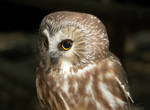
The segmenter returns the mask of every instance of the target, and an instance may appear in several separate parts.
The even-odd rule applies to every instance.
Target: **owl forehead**
[[[80,32],[80,30],[72,26],[68,27],[66,27],[61,29],[58,31],[52,34],[48,32],[50,31],[46,28],[43,30],[44,35],[47,37],[50,43],[57,43],[57,44],[64,40],[69,39],[73,40],[74,41],[76,39],[75,36],[77,37],[82,35],[84,34]]]
[[[70,26],[73,26],[77,28],[81,28],[79,29],[85,32],[83,33],[89,34],[98,35],[105,32],[105,28],[102,22],[96,17],[92,15],[84,13],[72,12],[65,11],[61,11],[59,12],[55,12],[48,15],[43,19],[42,25],[47,25],[51,33],[54,33],[58,31],[62,28]]]

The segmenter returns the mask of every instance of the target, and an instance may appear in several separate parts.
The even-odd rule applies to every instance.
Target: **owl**
[[[43,107],[50,110],[131,110],[133,101],[129,93],[127,81],[125,77],[125,73],[123,68],[118,58],[114,54],[110,52],[109,47],[109,42],[107,33],[104,25],[98,18],[93,15],[85,13],[74,12],[66,11],[60,11],[49,14],[44,18],[40,26],[40,35],[38,40],[39,58],[39,65],[36,72],[36,85],[38,97],[42,106]]]

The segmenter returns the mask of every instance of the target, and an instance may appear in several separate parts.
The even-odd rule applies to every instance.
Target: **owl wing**
[[[111,55],[110,60],[112,60],[114,64],[113,63],[114,74],[114,78],[119,86],[121,90],[128,102],[130,102],[134,103],[134,102],[131,96],[129,91],[128,82],[126,78],[125,72],[119,60],[116,56],[112,54],[112,57]]]
[[[43,78],[43,74],[41,74],[41,72],[39,68],[37,68],[36,73],[36,81],[37,95],[38,99],[40,104],[43,109],[49,108],[47,104],[46,105],[46,101],[44,97],[43,92],[44,88],[43,90],[43,82],[44,84],[43,80],[44,82]],[[50,108],[50,110],[51,110],[51,109]]]
[[[118,77],[115,77],[115,79],[123,93],[124,93],[124,95],[128,101],[129,99],[133,104],[134,102],[131,96],[129,91],[129,87],[127,86],[128,84],[127,80],[124,78],[119,79]],[[122,68],[121,66],[120,68]]]

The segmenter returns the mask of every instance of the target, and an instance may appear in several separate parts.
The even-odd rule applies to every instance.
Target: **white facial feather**
[[[45,36],[49,39],[50,38],[49,31],[46,29],[44,29],[43,32]]]
[[[60,71],[61,69],[60,73],[63,74],[63,75],[65,79],[70,75],[72,74],[70,73],[74,73],[69,70],[73,67],[72,66],[71,62],[64,59],[63,60],[61,64]]]
[[[65,35],[66,34],[62,31],[64,30],[60,30],[57,32],[52,36],[51,37],[47,29],[46,28],[43,32],[48,39],[49,45],[49,53],[52,52],[60,51],[58,48],[58,44],[64,40],[69,39],[73,40],[72,37]],[[67,51],[63,51],[63,57],[65,58],[66,56],[66,58],[70,57],[73,53],[74,47],[74,43],[71,48],[72,49],[70,49]]]

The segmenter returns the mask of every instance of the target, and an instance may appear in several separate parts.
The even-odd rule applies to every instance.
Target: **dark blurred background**
[[[35,44],[38,34],[39,25],[43,17],[49,13],[60,10],[67,10],[85,12],[93,14],[100,18],[106,26],[108,33],[110,41],[110,48],[121,60],[126,70],[129,81],[130,87],[131,92],[135,101],[135,105],[142,107],[145,110],[150,110],[150,106],[149,102],[150,96],[150,0],[0,0],[0,110],[41,110],[36,95],[35,82],[35,78],[36,58],[37,53]]]

